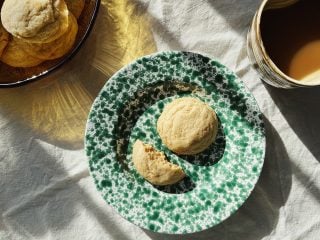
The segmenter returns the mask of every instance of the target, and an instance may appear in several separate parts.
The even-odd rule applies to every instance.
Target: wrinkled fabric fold
[[[261,1],[255,0],[201,0],[197,1],[143,0],[102,0],[99,14],[94,29],[79,53],[59,71],[45,79],[17,88],[0,90],[0,239],[81,239],[150,240],[207,239],[258,240],[280,239],[285,240],[318,239],[320,235],[320,136],[320,111],[318,107],[320,100],[320,89],[279,90],[265,85],[251,66],[246,54],[246,36],[251,20]],[[88,160],[83,149],[84,133],[87,116],[93,101],[102,87],[109,78],[124,65],[143,55],[166,50],[181,50],[198,52],[218,60],[234,71],[243,81],[255,97],[264,116],[267,144],[265,162],[261,176],[253,192],[241,208],[233,215],[219,225],[199,233],[178,236],[155,233],[141,229],[124,219],[108,206],[98,192],[88,171]]]

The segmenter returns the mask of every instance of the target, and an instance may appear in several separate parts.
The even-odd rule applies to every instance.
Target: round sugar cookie
[[[44,61],[40,59],[32,56],[26,53],[20,46],[17,42],[15,38],[11,38],[3,53],[1,57],[1,61],[13,67],[33,67],[38,65]]]
[[[23,0],[25,1],[17,0],[5,0],[1,10],[1,20],[5,29],[14,36],[29,42],[50,42],[58,38],[68,30],[68,14],[69,12],[66,4],[64,0]]]
[[[50,60],[55,59],[61,57],[67,53],[73,47],[76,37],[78,30],[78,25],[76,19],[71,12],[69,15],[69,25],[68,29],[65,34],[60,37],[52,42],[44,43],[33,43],[25,42],[20,39],[18,42],[25,52],[34,57],[45,60]]]
[[[216,114],[210,106],[196,98],[188,97],[184,97],[182,98],[176,99],[167,105],[165,107],[157,122],[157,130],[163,142],[169,149],[175,153],[183,155],[191,155],[199,153],[209,147],[214,141],[217,134],[218,126],[218,122]]]

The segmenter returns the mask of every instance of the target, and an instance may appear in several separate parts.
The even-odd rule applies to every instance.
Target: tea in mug
[[[279,69],[288,76],[296,80],[307,81],[313,81],[318,78],[320,80],[320,0],[301,0],[294,4],[280,9],[269,9],[264,12],[261,18],[261,35],[264,47],[270,58]]]

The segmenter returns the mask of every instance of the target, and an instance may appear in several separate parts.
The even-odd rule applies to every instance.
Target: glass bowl
[[[100,0],[85,0],[85,6],[78,20],[78,27],[79,27],[75,43],[72,49],[66,54],[62,57],[54,60],[49,60],[44,62],[39,65],[34,67],[22,68],[16,67],[12,67],[0,61],[0,88],[7,87],[12,87],[17,86],[41,79],[56,70],[72,58],[78,51],[88,36],[94,24],[98,11],[100,4]],[[0,1],[1,7],[3,1]]]

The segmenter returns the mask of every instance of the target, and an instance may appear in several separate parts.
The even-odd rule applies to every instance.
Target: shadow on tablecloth
[[[92,33],[78,54],[64,67],[47,78],[18,88],[6,89],[0,89],[1,128],[6,135],[1,136],[6,142],[7,149],[3,149],[4,156],[0,156],[0,168],[3,175],[0,182],[0,229],[25,239],[38,238],[44,238],[65,232],[69,234],[75,231],[87,233],[98,225],[102,228],[104,233],[112,238],[125,240],[130,238],[119,227],[118,223],[113,221],[115,213],[108,208],[104,201],[100,199],[101,206],[96,203],[99,198],[97,191],[92,195],[86,192],[80,184],[83,179],[89,177],[85,154],[80,151],[83,147],[85,124],[92,102],[109,77],[122,66],[135,58],[153,51],[154,47],[149,35],[149,29],[144,29],[146,22],[142,13],[128,1],[116,1],[106,1],[109,8],[107,14],[107,6],[102,3],[95,27]],[[82,226],[72,226],[74,219],[80,220],[81,216],[86,224]],[[127,37],[135,38],[135,42],[129,41]],[[92,179],[91,191],[95,190]]]
[[[8,144],[13,148],[23,147],[20,152],[17,151],[16,156],[10,156],[14,161],[11,167],[9,162],[6,166],[7,170],[5,177],[2,176],[0,186],[0,215],[1,213],[0,226],[1,229],[22,239],[30,239],[47,236],[51,234],[57,237],[56,230],[63,233],[63,229],[69,229],[74,217],[79,218],[83,217],[83,221],[88,223],[84,226],[73,226],[69,234],[73,231],[81,231],[87,233],[97,224],[115,239],[128,239],[126,235],[112,220],[112,213],[106,211],[106,205],[100,207],[92,200],[92,196],[87,193],[79,184],[80,180],[89,176],[86,166],[73,173],[62,167],[64,161],[75,161],[64,157],[56,151],[48,151],[42,142],[35,138],[27,138],[31,130],[21,126],[17,123],[11,131],[16,134],[8,139]],[[71,168],[76,168],[80,166],[75,165]],[[92,220],[87,222],[87,217]],[[9,237],[6,239],[14,239]]]
[[[274,102],[277,106],[288,123],[292,129],[303,143],[317,160],[320,162],[320,150],[319,146],[320,142],[320,96],[320,87],[312,88],[304,88],[287,90],[283,89],[278,89],[265,84],[266,88]],[[320,201],[320,194],[319,199]]]
[[[59,70],[46,78],[17,88],[7,89],[0,89],[0,111],[9,119],[13,119],[32,129],[36,137],[64,149],[82,149],[86,120],[93,101],[107,80],[120,68],[138,57],[156,51],[156,49],[144,11],[129,1],[103,1],[94,27],[92,32],[77,55]]]
[[[239,1],[233,0],[207,0],[210,5],[213,8],[223,16],[230,27],[242,35],[246,35],[249,27],[253,19],[255,13],[258,9],[262,1],[252,0],[243,0]]]
[[[193,239],[205,240],[210,239],[225,240],[223,239],[242,240],[257,240],[269,235],[277,227],[281,207],[285,205],[288,196],[291,189],[292,177],[290,160],[283,143],[279,135],[268,120],[264,119],[266,127],[266,137],[267,141],[265,163],[259,180],[254,190],[242,207],[236,213],[220,224],[207,230],[198,233],[183,235],[173,235],[154,233],[148,230],[144,230],[149,237],[154,240],[160,240],[165,239],[170,240]]]

